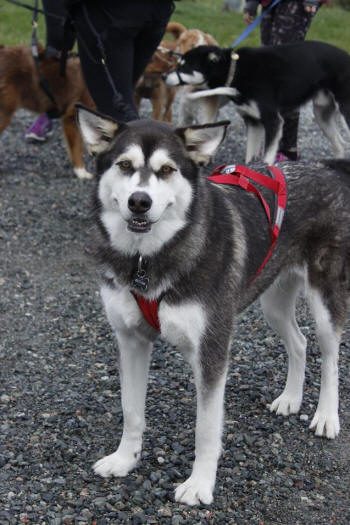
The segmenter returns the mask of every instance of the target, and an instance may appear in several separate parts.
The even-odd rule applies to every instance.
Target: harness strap
[[[240,174],[236,177],[233,173],[228,175],[212,175],[207,179],[218,184],[234,185],[238,186],[247,191],[256,194],[260,201],[263,207],[268,219],[269,224],[271,227],[271,216],[269,206],[267,202],[260,191],[252,184],[246,176]]]
[[[145,319],[156,331],[160,332],[160,325],[158,315],[159,300],[149,300],[140,295],[136,294],[135,292],[131,292],[135,299]]]
[[[287,202],[287,188],[285,179],[282,171],[278,168],[274,166],[268,166],[271,177],[267,175],[257,172],[245,166],[239,165],[219,165],[208,178],[208,180],[217,184],[221,184],[237,186],[257,196],[265,212],[268,222],[271,239],[270,245],[265,257],[254,276],[249,283],[251,284],[261,272],[271,257],[279,235]],[[160,332],[160,326],[158,312],[160,299],[150,301],[142,296],[131,291],[145,319],[156,331]],[[276,205],[273,221],[271,218],[271,213],[269,205],[262,193],[251,181],[255,182],[273,192],[276,197]]]
[[[287,202],[287,191],[286,182],[282,171],[278,168],[274,166],[268,166],[268,170],[271,172],[272,178],[264,174],[254,171],[246,166],[238,165],[219,165],[207,180],[220,184],[225,184],[238,186],[247,191],[256,195],[261,203],[267,217],[271,239],[271,243],[267,253],[251,282],[259,275],[272,255],[276,243],[279,235]],[[269,205],[259,189],[251,182],[251,180],[272,191],[276,197],[276,207],[273,222],[271,219],[271,213]]]

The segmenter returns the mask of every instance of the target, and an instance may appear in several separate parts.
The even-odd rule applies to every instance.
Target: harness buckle
[[[236,165],[234,164],[230,164],[232,165],[227,165],[222,168],[221,171],[222,174],[230,174],[235,173],[236,169]]]

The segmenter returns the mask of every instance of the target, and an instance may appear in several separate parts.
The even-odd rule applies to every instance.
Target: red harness
[[[254,279],[259,275],[271,256],[279,235],[287,202],[287,191],[286,182],[282,171],[274,166],[268,166],[268,169],[273,177],[257,172],[245,166],[239,165],[222,165],[217,167],[208,179],[213,182],[220,184],[225,184],[238,186],[247,191],[255,194],[260,201],[266,214],[270,229],[271,243],[268,251],[263,261],[255,274]],[[277,204],[273,222],[272,222],[270,207],[260,191],[251,181],[253,181],[270,190],[276,195]]]
[[[232,185],[237,186],[256,195],[263,207],[268,221],[271,239],[271,244],[265,257],[252,280],[254,280],[261,272],[272,255],[276,243],[279,235],[287,202],[287,188],[285,179],[282,171],[274,166],[268,166],[271,177],[267,175],[257,172],[245,166],[239,165],[219,165],[208,178],[209,181],[219,184]],[[159,300],[155,300],[149,301],[142,296],[132,292],[145,319],[155,330],[160,331],[160,325],[158,315]],[[271,211],[268,203],[261,192],[253,183],[254,182],[273,192],[276,197],[276,205],[273,221],[271,217]]]
[[[145,319],[156,331],[160,332],[160,325],[158,316],[159,300],[149,300],[140,295],[133,292],[132,293]]]

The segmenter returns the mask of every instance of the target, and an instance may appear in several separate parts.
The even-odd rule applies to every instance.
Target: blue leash
[[[261,21],[277,4],[281,2],[281,0],[274,0],[266,9],[262,11],[260,15],[254,19],[254,21],[246,27],[244,31],[234,40],[230,47],[234,48],[240,44],[243,40],[247,38],[252,31],[259,25]]]

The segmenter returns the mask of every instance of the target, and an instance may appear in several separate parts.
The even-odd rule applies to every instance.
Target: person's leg
[[[260,24],[260,37],[262,45],[266,46],[267,45],[271,45],[271,39],[273,23],[274,14],[275,10],[272,10],[263,17]]]
[[[45,14],[46,36],[46,50],[49,56],[59,56],[64,44],[64,24],[67,14],[64,5],[63,0],[42,0],[43,7]]]
[[[82,43],[82,38],[78,36],[79,53],[84,76],[86,82],[89,90],[99,111],[114,118],[119,121],[130,121],[138,118],[138,115],[133,96],[133,74],[134,45],[133,38],[129,35],[125,34],[118,29],[113,29],[108,38],[108,42],[104,43],[106,57],[105,59],[108,73],[103,65],[100,51],[97,46],[91,41]]]
[[[80,60],[85,81],[98,110],[103,113],[112,117],[119,121],[127,121],[139,118],[133,99],[133,81],[132,73],[133,69],[134,45],[135,28],[125,27],[125,17],[123,23],[113,25],[114,18],[118,22],[118,6],[110,12],[99,8],[88,2],[86,5],[78,4],[73,13],[74,24],[76,28]],[[102,53],[106,54],[104,59],[106,67],[104,66]]]
[[[262,19],[260,31],[261,35],[261,41],[262,45],[277,45],[282,43],[281,39],[289,36],[289,23],[294,21],[289,16],[291,2],[283,2],[278,5]],[[299,116],[299,112],[296,111],[291,113],[283,114],[284,123],[283,126],[283,134],[279,146],[279,151],[276,157],[276,161],[291,160],[296,160],[297,156],[297,139]],[[285,25],[287,29],[286,34],[282,31]],[[286,22],[281,27],[281,21]]]
[[[314,15],[305,11],[303,3],[297,0],[290,0],[286,2],[280,2],[273,10],[273,21],[272,21],[270,45],[278,45],[303,41],[310,26]]]
[[[127,121],[139,118],[134,100],[134,86],[137,80],[144,70],[164,33],[167,21],[172,11],[172,2],[168,1],[142,2],[138,0],[134,0],[127,3],[117,3],[106,0],[98,7],[91,2],[75,8],[73,15],[78,37],[79,54],[86,83],[99,111],[111,116],[120,121]],[[102,62],[101,42],[104,48],[107,71]],[[166,18],[163,13],[169,14]]]
[[[46,47],[45,52],[46,56],[59,59],[64,43],[64,22],[67,14],[62,0],[42,0],[42,3],[45,14],[46,36]],[[37,117],[31,125],[27,129],[25,133],[25,139],[29,141],[43,143],[52,135],[52,122],[51,115],[44,113]]]
[[[312,21],[314,15],[305,11],[303,3],[297,0],[295,1],[280,2],[273,11],[273,17],[271,23],[271,28],[269,45],[278,45],[303,41]],[[290,160],[297,160],[298,156],[297,143],[299,119],[299,111],[293,111],[281,114],[284,120],[283,132],[279,147],[279,152]]]
[[[164,35],[167,24],[173,11],[173,7],[172,2],[161,0],[154,0],[151,10],[148,15],[151,19],[146,22],[137,35],[135,39],[134,57],[133,80],[134,86],[142,74]]]

